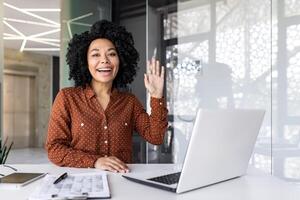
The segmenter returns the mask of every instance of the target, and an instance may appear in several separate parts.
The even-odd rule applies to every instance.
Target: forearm
[[[165,102],[164,98],[151,98],[151,103],[150,101],[151,109],[151,114],[150,116],[145,112],[140,115],[137,121],[138,132],[149,142],[156,145],[162,144],[167,128],[168,124],[167,118],[168,110],[166,109]]]
[[[100,156],[84,152],[80,150],[77,150],[62,144],[56,143],[50,143],[52,144],[47,144],[46,147],[48,153],[48,157],[50,161],[59,166],[73,167],[84,168],[93,168],[96,161]]]
[[[147,131],[146,129],[146,132],[149,132],[145,134],[149,136],[148,137],[147,141],[151,143],[151,144],[158,145],[162,144],[164,139],[164,136],[166,132],[168,123],[166,120],[162,121],[151,120],[150,118],[150,127]]]

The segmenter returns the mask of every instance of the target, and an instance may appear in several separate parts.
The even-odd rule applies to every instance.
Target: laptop
[[[197,113],[192,133],[181,170],[176,171],[176,167],[171,169],[141,173],[132,172],[122,176],[125,178],[135,182],[178,193],[181,193],[218,183],[245,175],[247,170],[248,165],[264,116],[265,111],[261,110],[231,109],[233,110],[222,109],[218,110],[199,110]]]

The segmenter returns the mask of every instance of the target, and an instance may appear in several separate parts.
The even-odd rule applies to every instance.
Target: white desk
[[[160,199],[167,200],[181,199],[188,200],[246,200],[300,200],[300,185],[291,184],[259,171],[255,169],[250,168],[247,175],[243,177],[211,186],[181,194],[177,194],[147,186],[132,182],[122,177],[121,174],[108,173],[108,177],[112,198],[114,200],[145,200],[149,199],[154,200]],[[21,172],[46,172],[54,174],[60,174],[64,172],[76,173],[77,172],[85,172],[98,171],[94,169],[63,168],[48,164],[40,165],[20,165],[10,165],[16,168]],[[0,200],[23,200],[27,199],[41,181],[40,179],[18,190],[0,190]],[[132,172],[142,172],[148,170],[160,169],[169,166],[165,164],[135,164],[129,165]],[[0,165],[0,173],[7,174],[13,172],[13,171]]]

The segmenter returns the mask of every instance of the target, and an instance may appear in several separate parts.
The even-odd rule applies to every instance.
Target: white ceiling
[[[53,55],[59,55],[60,35],[60,0],[3,0],[4,6],[4,16],[3,20],[4,24],[4,46],[10,48],[17,49],[21,51],[31,51]]]

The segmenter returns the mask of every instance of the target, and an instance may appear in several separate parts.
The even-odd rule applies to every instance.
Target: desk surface
[[[121,174],[108,173],[108,177],[112,198],[114,200],[131,200],[135,199],[152,200],[157,199],[172,200],[176,199],[193,200],[199,199],[210,200],[255,200],[262,199],[266,200],[270,199],[275,200],[299,200],[300,194],[300,185],[291,184],[252,168],[249,168],[248,173],[246,176],[228,181],[208,187],[203,188],[181,194],[177,194],[132,182],[122,177]],[[21,172],[47,172],[53,174],[60,174],[64,172],[74,173],[85,172],[90,172],[97,171],[97,169],[89,169],[69,168],[59,167],[50,164],[34,165],[26,165],[20,164],[18,165],[10,165],[16,168]],[[0,200],[26,200],[36,188],[41,181],[40,179],[28,185],[16,190],[8,190],[0,189]],[[171,167],[167,164],[135,164],[129,165],[132,172],[139,173],[145,171]],[[12,173],[12,170],[0,165],[0,172],[6,174]]]

